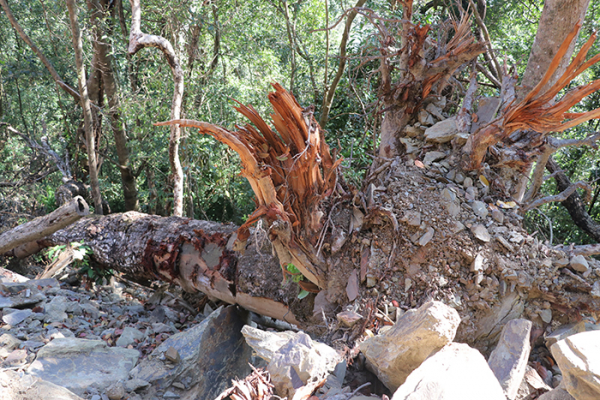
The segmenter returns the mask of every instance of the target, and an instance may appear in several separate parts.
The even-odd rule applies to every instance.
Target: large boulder
[[[404,384],[394,393],[392,400],[502,400],[506,400],[503,390],[481,353],[465,344],[451,343],[425,361],[409,375]]]
[[[516,319],[508,322],[505,326],[501,334],[500,340],[497,346],[491,354],[488,363],[503,388],[506,395],[509,400],[514,400],[525,374],[528,360],[531,349],[530,340],[530,335],[532,324],[530,321],[523,319]]]
[[[559,341],[552,345],[550,349],[563,375],[563,381],[568,392],[578,400],[596,400],[600,398],[600,331],[590,331],[576,334]]]
[[[175,334],[162,343],[129,374],[133,380],[152,383],[152,390],[160,392],[171,392],[178,396],[185,390],[185,398],[211,399],[216,397],[231,384],[231,379],[245,377],[250,373],[251,349],[247,346],[241,333],[242,327],[250,321],[248,313],[234,306],[218,308],[199,324],[183,332]],[[148,398],[152,397],[149,393]]]
[[[431,301],[423,305],[419,309],[407,311],[391,328],[383,334],[367,339],[360,344],[360,348],[367,361],[367,366],[392,392],[402,385],[411,372],[417,368],[424,361],[454,339],[460,320],[459,314],[452,308],[438,301]]]
[[[74,338],[58,338],[53,340],[38,351],[36,359],[26,371],[32,375],[66,388],[79,395],[83,395],[87,387],[95,387],[101,390],[120,380],[126,379],[130,370],[134,367],[138,360],[139,354],[138,350],[110,347],[102,340],[90,340]]]
[[[315,380],[327,377],[330,388],[334,385],[341,388],[345,373],[345,363],[336,350],[322,343],[316,342],[303,332],[294,332],[288,331],[275,333],[263,331],[246,325],[242,331],[248,343],[261,358],[268,362],[267,368],[269,372],[277,394],[281,397],[287,396],[288,399],[294,398],[297,390]]]

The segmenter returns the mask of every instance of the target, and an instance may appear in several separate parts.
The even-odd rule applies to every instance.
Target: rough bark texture
[[[174,92],[171,107],[171,120],[181,119],[181,109],[184,87],[184,76],[178,59],[170,42],[164,38],[160,36],[146,34],[141,31],[141,8],[139,0],[130,0],[132,11],[132,20],[130,32],[130,40],[128,50],[128,54],[133,55],[143,48],[148,47],[155,47],[162,51],[172,71],[174,83]],[[172,125],[169,140],[169,158],[172,176],[174,200],[173,211],[173,215],[178,216],[183,216],[183,173],[179,157],[179,146],[181,135],[181,130],[179,125]]]
[[[26,243],[32,242],[52,234],[57,231],[70,225],[79,219],[89,214],[89,207],[83,198],[78,196],[72,199],[70,202],[63,205],[51,213],[28,222],[6,232],[0,235],[0,255],[16,247]]]
[[[98,60],[97,65],[102,78],[104,90],[108,99],[109,110],[108,111],[114,138],[118,162],[117,166],[120,170],[125,208],[128,211],[137,210],[139,206],[137,197],[136,180],[131,168],[127,137],[123,127],[123,122],[120,116],[120,103],[114,74],[112,58],[112,51],[108,43],[100,38],[104,37],[105,31],[102,27],[102,19],[107,16],[108,0],[88,0],[88,8],[92,11],[91,16],[91,21],[93,25],[93,43],[95,54]]]
[[[43,247],[82,241],[94,251],[93,260],[103,268],[108,268],[144,279],[159,279],[180,285],[184,290],[191,292],[199,291],[232,304],[239,304],[260,314],[297,324],[297,319],[286,304],[294,303],[297,293],[297,286],[290,284],[284,287],[273,277],[279,274],[278,264],[269,251],[267,243],[258,244],[251,238],[243,255],[233,252],[232,247],[236,237],[237,226],[177,217],[166,217],[152,216],[132,211],[122,214],[112,214],[108,216],[86,218],[38,242]],[[304,314],[295,309],[296,315]],[[308,317],[312,314],[304,312]]]
[[[83,59],[82,40],[77,18],[78,10],[74,0],[67,0],[67,5],[69,12],[75,58],[77,71],[79,90],[81,94],[81,105],[83,109],[85,130],[87,152],[88,158],[90,185],[92,189],[92,196],[94,203],[96,214],[102,214],[102,200],[99,185],[96,159],[95,140],[93,132],[93,120],[89,98],[87,89]]]

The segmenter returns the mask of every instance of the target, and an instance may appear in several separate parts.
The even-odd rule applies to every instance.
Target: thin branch
[[[12,26],[18,33],[22,40],[26,42],[44,65],[58,85],[74,98],[77,103],[80,103],[80,96],[78,92],[63,81],[51,63],[29,37],[18,23],[11,11],[6,0],[0,0],[0,4],[5,12]]]
[[[583,189],[587,192],[588,196],[591,194],[591,189],[588,183],[583,181],[578,182],[574,183],[565,190],[560,193],[556,195],[548,196],[537,200],[526,206],[525,211],[528,211],[534,208],[540,207],[541,205],[553,202],[563,202],[578,189]]]

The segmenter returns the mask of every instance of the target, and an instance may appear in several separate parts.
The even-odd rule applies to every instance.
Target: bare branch
[[[160,36],[146,34],[141,31],[141,11],[140,0],[130,0],[132,11],[132,19],[128,52],[131,56],[144,47],[154,47],[163,52],[164,56],[172,71],[174,83],[174,91],[171,109],[171,120],[177,120],[181,118],[181,110],[184,88],[184,76],[178,59],[170,42],[166,39]],[[170,127],[169,150],[169,158],[171,171],[172,175],[174,199],[173,203],[173,215],[178,216],[183,216],[183,172],[178,152],[181,135],[181,130],[179,124],[174,124]]]
[[[545,204],[553,202],[562,202],[566,200],[570,196],[578,189],[584,189],[589,197],[591,194],[591,188],[588,183],[583,181],[578,182],[574,183],[565,190],[558,194],[557,195],[549,196],[539,199],[526,206],[525,211],[527,211]]]

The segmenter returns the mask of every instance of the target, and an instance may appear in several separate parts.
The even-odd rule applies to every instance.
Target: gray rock
[[[569,393],[578,400],[591,400],[600,398],[600,331],[592,331],[575,334],[559,341],[551,346],[550,350],[556,361],[562,373],[564,385]]]
[[[532,398],[536,395],[541,391],[547,391],[551,390],[551,387],[547,385],[537,372],[537,371],[528,365],[527,365],[525,369],[525,374],[517,393],[517,399],[525,399]]]
[[[488,212],[486,203],[479,201],[474,201],[471,205],[472,208],[474,213],[481,218],[485,218],[488,216],[489,212]]]
[[[598,298],[600,298],[600,280],[593,283],[591,291],[590,293],[593,297]]]
[[[231,379],[245,377],[251,372],[249,365],[252,350],[245,343],[244,339],[240,332],[243,325],[249,322],[249,317],[247,312],[239,310],[234,305],[225,308],[221,307],[200,323],[186,331],[175,334],[162,343],[145,359],[130,372],[131,379],[139,379],[149,382],[157,390],[165,390],[171,386],[174,381],[186,381],[195,382],[195,386],[190,390],[186,396],[203,399],[214,398],[231,384]],[[180,356],[181,361],[176,365],[166,360],[165,353],[171,347],[175,348]]]
[[[529,356],[531,350],[530,341],[530,335],[532,324],[530,321],[523,319],[516,319],[508,322],[504,327],[501,334],[499,343],[489,357],[488,364],[501,385],[505,394],[509,400],[515,400],[519,387],[524,377]]]
[[[423,159],[423,164],[427,166],[429,166],[434,162],[446,157],[446,153],[438,151],[431,151],[427,153],[426,153]]]
[[[303,332],[294,332],[288,331],[273,333],[260,330],[247,325],[241,330],[247,342],[261,358],[268,362],[267,368],[269,372],[276,391],[280,397],[293,398],[298,388],[307,384],[309,380],[320,379],[331,374],[344,359],[332,348],[322,343],[312,341],[310,337]]]
[[[500,224],[502,224],[504,221],[504,213],[498,209],[497,208],[493,208],[495,209],[492,209],[491,215],[494,220]]]
[[[9,314],[3,315],[2,319],[5,323],[10,325],[13,326],[17,325],[33,314],[33,312],[29,309],[25,309],[23,310],[19,310],[12,312]]]
[[[5,357],[13,350],[19,347],[21,341],[11,334],[5,333],[0,336],[0,357]]]
[[[429,114],[426,110],[422,109],[421,108],[418,115],[418,119],[420,124],[426,126],[430,126],[434,124],[435,122],[431,114]]]
[[[344,311],[337,314],[337,320],[342,323],[346,326],[348,327],[352,327],[358,321],[363,318],[363,316],[355,312],[351,311]]]
[[[164,393],[163,398],[170,399],[177,399],[181,397],[177,394],[171,391],[168,390]]]
[[[141,379],[134,378],[129,380],[124,383],[124,387],[127,392],[133,392],[137,390],[146,388],[151,385],[150,384],[150,383]]]
[[[61,296],[56,296],[49,302],[44,306],[45,316],[45,322],[49,323],[56,322],[61,322],[65,321],[68,317],[66,312],[68,301],[65,297]]]
[[[24,306],[38,303],[46,299],[46,296],[36,288],[26,283],[0,283],[0,292],[4,293],[0,295],[0,309],[9,307],[12,308],[18,308]]]
[[[539,397],[538,396],[538,400],[577,400],[563,387],[558,386],[560,387],[558,387],[543,394]]]
[[[588,262],[583,255],[578,255],[571,258],[570,263],[571,267],[577,271],[583,273],[587,272],[590,268]]]
[[[77,394],[82,395],[88,387],[93,386],[102,390],[117,381],[126,379],[130,370],[134,367],[139,357],[139,351],[132,349],[125,349],[117,347],[108,347],[103,340],[91,340],[71,338],[59,338],[53,340],[38,351],[36,359],[27,369],[28,373],[67,388]]]
[[[419,366],[422,362],[454,339],[460,320],[457,311],[440,302],[431,301],[422,305],[419,309],[407,311],[391,328],[383,334],[367,339],[360,344],[360,348],[367,361],[367,365],[389,389],[393,391],[403,384],[409,374]]]
[[[456,124],[456,118],[452,117],[441,121],[430,127],[425,130],[424,135],[427,141],[439,143],[444,143],[449,141],[453,139],[456,135],[458,131]]]
[[[484,225],[480,224],[476,224],[471,227],[471,231],[477,239],[485,243],[489,242],[491,239],[491,237],[487,229]]]
[[[116,345],[120,347],[126,347],[131,344],[134,344],[136,340],[141,341],[144,337],[144,333],[134,328],[130,327],[125,327],[122,333],[116,342]]]
[[[406,382],[395,391],[392,400],[488,400],[506,400],[502,388],[481,354],[467,345],[458,343],[450,343],[425,361],[407,377]]]
[[[5,400],[15,400],[19,399],[26,400],[83,400],[82,398],[65,388],[39,378],[29,375],[8,370],[0,371],[0,399]]]

